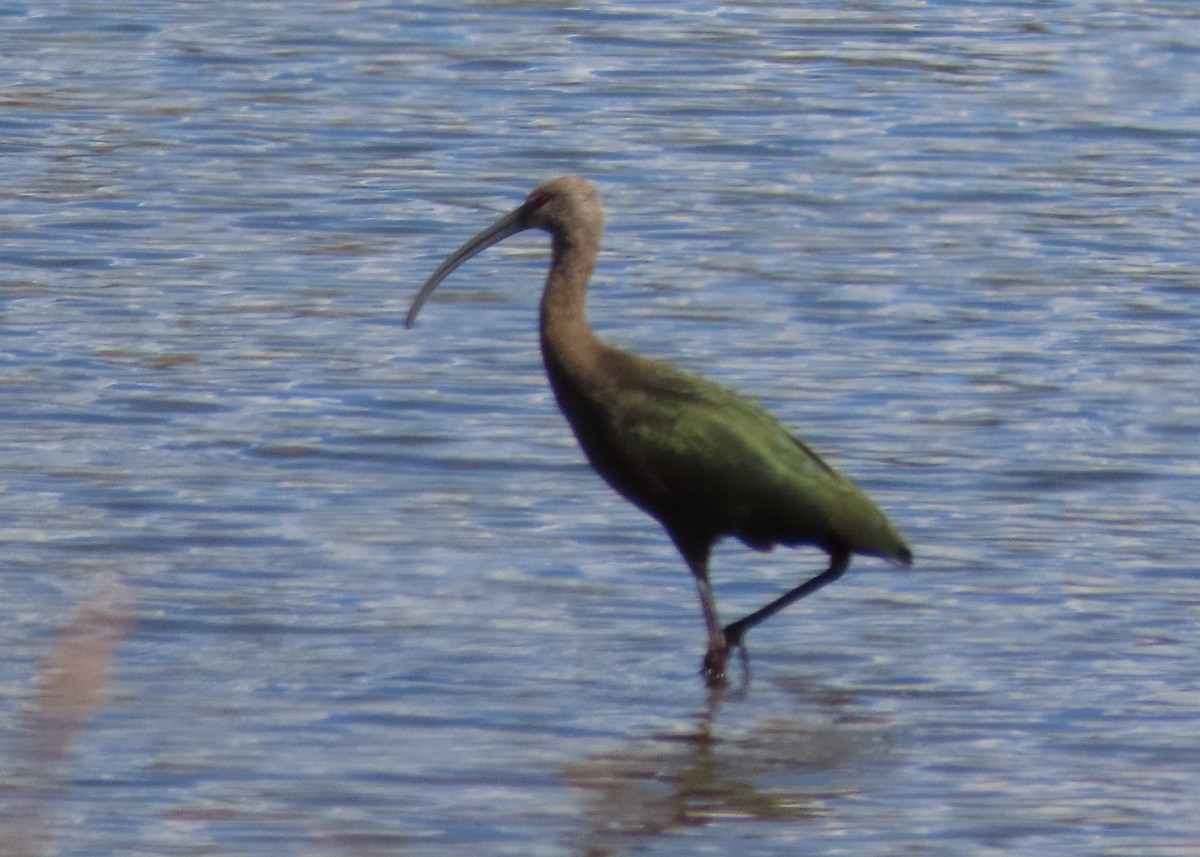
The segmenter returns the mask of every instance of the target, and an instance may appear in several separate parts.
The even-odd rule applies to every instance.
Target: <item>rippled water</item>
[[[0,223],[0,641],[0,853],[275,855],[671,854],[1040,855],[1192,854],[1200,841],[1197,523],[1200,13],[1192,2],[1074,3],[463,4],[48,4],[0,11]],[[696,674],[704,636],[692,584],[664,534],[590,474],[545,386],[533,328],[547,242],[530,234],[476,259],[443,286],[412,332],[400,324],[410,296],[442,256],[548,176],[573,171],[598,182],[610,214],[590,312],[605,337],[713,376],[759,398],[868,489],[911,539],[918,565],[903,573],[871,560],[752,634],[750,685],[714,701]],[[726,619],[759,605],[822,565],[816,551],[756,555],[730,544],[717,551],[713,574]]]

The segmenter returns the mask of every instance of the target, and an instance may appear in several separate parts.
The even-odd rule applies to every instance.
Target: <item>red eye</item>
[[[531,212],[539,209],[551,200],[552,196],[550,192],[542,190],[536,190],[531,193],[527,199],[526,204],[527,209]]]

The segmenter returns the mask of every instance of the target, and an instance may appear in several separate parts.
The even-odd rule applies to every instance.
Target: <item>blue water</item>
[[[0,10],[0,391],[0,854],[411,855],[1187,855],[1200,846],[1200,668],[1197,465],[1200,448],[1200,8],[1191,2],[1041,3],[415,4],[46,3]],[[918,559],[911,572],[861,559],[843,580],[754,630],[750,685],[713,701],[697,674],[704,636],[691,579],[663,533],[590,474],[543,380],[534,327],[547,241],[526,234],[472,261],[443,285],[412,332],[401,326],[411,296],[444,255],[548,176],[581,173],[598,183],[610,216],[590,314],[606,338],[712,376],[761,400],[872,494],[910,538]],[[712,573],[726,620],[760,605],[823,565],[815,550],[756,555],[733,543],[717,550]],[[37,715],[90,609],[127,618],[69,680],[88,700],[74,726]]]

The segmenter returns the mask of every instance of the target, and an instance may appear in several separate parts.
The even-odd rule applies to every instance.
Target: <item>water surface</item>
[[[1196,535],[1197,426],[1199,14],[1192,4],[1075,2],[617,5],[159,4],[144,8],[68,2],[2,12],[0,258],[0,635],[8,655],[0,669],[0,833],[6,853],[357,855],[1189,854],[1200,840]],[[704,636],[691,580],[662,532],[590,474],[547,390],[536,349],[536,301],[547,258],[544,236],[527,234],[473,261],[445,283],[412,332],[401,327],[408,300],[444,255],[550,175],[589,175],[605,196],[610,221],[590,307],[607,338],[707,374],[757,397],[868,490],[910,537],[918,564],[907,573],[864,559],[840,582],[754,631],[749,688],[714,702],[696,675]],[[726,544],[713,559],[718,598],[729,620],[822,567],[815,550],[760,555]]]

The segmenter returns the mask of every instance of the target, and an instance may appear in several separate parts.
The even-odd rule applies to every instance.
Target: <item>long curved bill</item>
[[[416,296],[405,319],[405,328],[412,327],[421,308],[441,281],[463,263],[487,248],[512,235],[530,228],[525,218],[526,206],[522,205],[498,220],[462,245],[443,262],[425,283]]]

